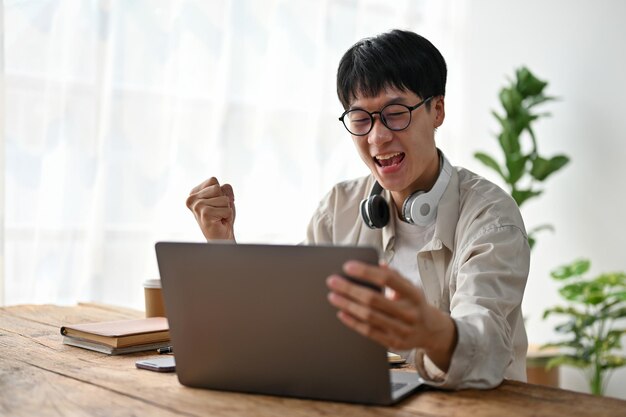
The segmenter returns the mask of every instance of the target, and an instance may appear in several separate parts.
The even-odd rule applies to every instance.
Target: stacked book
[[[153,317],[149,318],[70,325],[62,326],[60,330],[63,337],[63,343],[112,355],[151,350],[155,350],[159,348],[169,346],[170,337],[167,319],[163,317]]]

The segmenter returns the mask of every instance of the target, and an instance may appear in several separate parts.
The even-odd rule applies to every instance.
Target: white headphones
[[[438,204],[448,184],[452,174],[452,167],[450,163],[442,152],[438,150],[440,157],[440,170],[439,175],[433,187],[427,192],[421,191],[417,191],[411,194],[403,203],[402,212],[403,219],[410,224],[417,224],[423,226],[429,225],[436,218]],[[382,186],[376,181],[373,186],[369,197],[361,201],[360,206],[361,215],[366,225],[371,229],[382,228],[389,222],[390,214],[390,210],[388,204],[381,194],[383,190]]]

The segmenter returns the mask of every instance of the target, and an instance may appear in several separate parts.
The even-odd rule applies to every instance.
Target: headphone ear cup
[[[411,224],[415,224],[415,217],[413,216],[412,209],[416,198],[423,194],[423,191],[417,191],[406,198],[403,204],[402,211],[402,215],[405,221]]]
[[[440,171],[436,181],[432,188],[428,192],[418,191],[412,194],[404,201],[401,214],[406,222],[423,226],[428,226],[436,218],[437,214],[438,205],[450,181],[453,169],[450,163],[444,155],[438,150],[440,158]]]
[[[388,224],[390,216],[389,207],[385,199],[380,195],[373,195],[361,202],[361,212],[363,219],[368,226],[373,229],[382,228]]]

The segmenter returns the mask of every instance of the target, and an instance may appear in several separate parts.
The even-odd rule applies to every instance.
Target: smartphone
[[[375,284],[356,278],[349,276],[345,274],[341,274],[342,277],[351,282],[368,288],[376,292],[383,292],[383,289]]]
[[[135,362],[136,367],[141,369],[145,369],[158,372],[175,372],[175,358],[169,355],[165,357],[159,357],[152,359],[140,360]]]

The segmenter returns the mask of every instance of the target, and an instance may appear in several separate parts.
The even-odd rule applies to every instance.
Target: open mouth
[[[384,167],[388,167],[394,165],[400,164],[406,155],[402,152],[395,152],[397,153],[382,154],[374,157],[375,163],[379,166]]]

